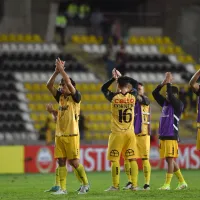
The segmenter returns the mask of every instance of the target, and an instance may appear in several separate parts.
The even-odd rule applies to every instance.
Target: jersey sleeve
[[[132,88],[134,89],[130,92],[136,99],[138,94],[138,93],[136,89]]]
[[[152,94],[154,98],[161,107],[163,106],[166,99],[160,94],[160,89],[161,91],[162,87],[161,85],[158,85],[152,93]]]
[[[183,109],[183,104],[177,97],[176,98],[172,92],[172,88],[170,83],[168,83],[167,86],[167,90],[168,98],[170,102],[173,107],[177,112],[181,112]]]
[[[58,90],[57,89],[56,95],[54,97],[59,104],[60,95],[61,97],[62,93]]]
[[[138,100],[140,104],[148,106],[149,104],[150,106],[150,102],[147,96],[143,96],[141,94],[139,100],[137,97],[137,101]]]
[[[101,89],[102,92],[107,100],[111,102],[113,98],[115,95],[116,94],[112,92],[108,89],[109,87],[115,80],[113,77],[112,79],[111,79],[104,84]]]
[[[79,103],[81,100],[81,94],[77,89],[74,95],[72,95],[72,100],[73,98],[74,102]]]

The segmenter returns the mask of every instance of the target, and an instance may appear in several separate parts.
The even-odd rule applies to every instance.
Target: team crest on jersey
[[[67,106],[59,106],[59,110],[62,111],[68,110],[68,106],[69,108],[68,104]]]
[[[127,151],[126,149],[125,156],[127,157],[135,155],[134,150],[132,149],[128,149]]]
[[[119,152],[117,150],[113,150],[110,152],[110,156],[115,157],[119,157]]]

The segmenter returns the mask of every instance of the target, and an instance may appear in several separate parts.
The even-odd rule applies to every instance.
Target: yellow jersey
[[[124,132],[122,131],[129,132],[134,132],[134,125],[133,127],[134,119],[134,108],[136,100],[135,94],[133,93],[128,93],[124,94],[120,93],[116,93],[112,99],[111,104],[111,130],[113,133],[118,132]]]
[[[150,136],[150,106],[148,105],[149,106],[145,105],[141,105],[142,119],[142,130],[141,134],[143,135],[147,135],[148,133]]]
[[[78,124],[80,112],[80,94],[77,90],[75,95],[70,95],[66,97],[58,91],[57,92],[56,97],[55,97],[59,104],[57,119],[56,126],[56,136],[70,135],[73,134],[79,134],[79,126]]]

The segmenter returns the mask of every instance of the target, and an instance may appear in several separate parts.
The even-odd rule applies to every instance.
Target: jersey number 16
[[[120,110],[119,111],[119,122],[122,123],[123,122],[128,123],[132,121],[132,113],[132,109],[128,108],[130,109]],[[127,112],[130,111],[131,111],[131,112]]]

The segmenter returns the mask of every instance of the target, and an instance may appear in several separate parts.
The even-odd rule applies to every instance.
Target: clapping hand
[[[116,81],[121,75],[121,74],[118,70],[117,71],[115,67],[112,71],[113,79],[114,77]]]
[[[60,71],[65,69],[64,64],[65,66],[65,61],[60,60],[60,58],[59,58],[57,59],[56,60],[55,64],[56,66],[55,71],[59,73]]]
[[[166,72],[165,74],[165,78],[162,82],[161,85],[163,85],[163,86],[167,84],[167,83],[171,83],[173,78],[171,72]]]

